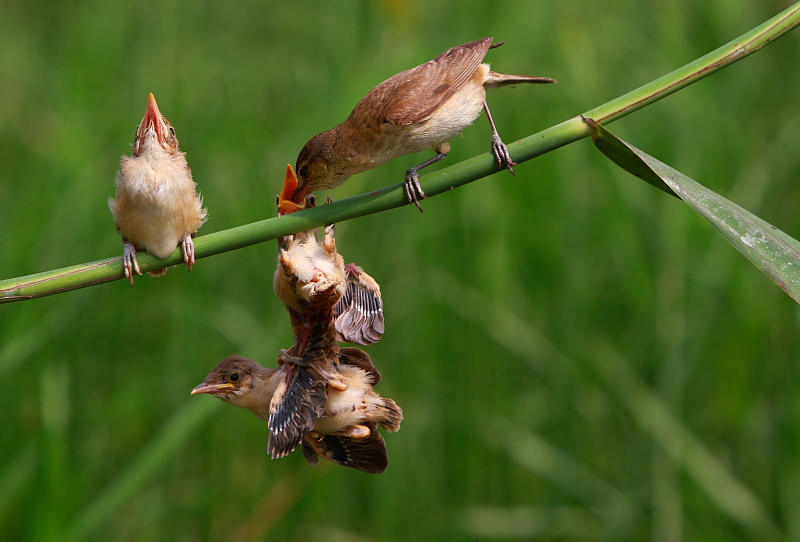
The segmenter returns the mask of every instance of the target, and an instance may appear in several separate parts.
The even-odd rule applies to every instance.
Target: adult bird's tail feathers
[[[529,76],[525,75],[502,74],[490,71],[487,76],[484,86],[486,88],[499,88],[504,86],[513,85],[521,83],[544,84],[556,83],[556,80],[548,77]]]

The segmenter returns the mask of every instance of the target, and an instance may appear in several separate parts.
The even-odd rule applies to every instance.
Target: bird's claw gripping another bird
[[[501,139],[499,135],[495,133],[492,139],[492,151],[497,162],[499,169],[503,169],[504,165],[512,175],[516,176],[513,170],[513,166],[518,164],[511,159],[511,158],[507,147]]]
[[[412,168],[407,171],[404,183],[404,191],[408,202],[415,205],[420,212],[424,212],[419,204],[419,199],[427,199],[427,197],[424,193],[419,182],[418,173]]]
[[[139,268],[135,248],[131,243],[125,243],[123,255],[123,267],[125,276],[129,281],[132,287],[134,283],[134,278],[133,273],[140,275],[142,274]]]
[[[195,263],[195,254],[193,241],[190,235],[183,239],[181,243],[183,254],[183,259],[186,264],[189,271],[191,271],[192,267]]]
[[[344,376],[337,372],[329,372],[325,370],[316,362],[313,367],[327,382],[333,389],[340,391],[346,391],[350,385]]]

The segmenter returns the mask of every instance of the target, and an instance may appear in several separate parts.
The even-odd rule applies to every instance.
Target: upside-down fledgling
[[[365,345],[377,342],[384,332],[383,308],[379,284],[355,264],[344,265],[344,259],[337,253],[333,226],[326,226],[324,239],[319,240],[316,228],[284,237],[278,240],[280,250],[278,267],[274,280],[275,293],[292,315],[293,327],[299,314],[305,319],[324,320],[328,318],[328,310],[332,310],[336,324],[337,338],[342,341]],[[285,181],[278,203],[278,215],[282,216],[315,205],[313,197],[304,197],[302,202],[296,199],[297,180],[291,166],[287,166]]]
[[[192,389],[192,394],[209,393],[222,400],[251,411],[270,425],[269,450],[275,450],[272,440],[292,434],[294,441],[290,447],[281,446],[282,454],[270,453],[274,457],[282,457],[302,443],[303,453],[309,463],[316,464],[317,455],[342,465],[370,473],[384,472],[388,464],[385,442],[377,430],[378,425],[389,431],[397,431],[403,418],[401,409],[391,399],[383,398],[374,391],[373,386],[379,382],[380,376],[366,353],[354,347],[340,349],[337,369],[347,384],[346,389],[329,388],[325,397],[313,394],[312,404],[295,412],[319,411],[319,417],[309,426],[301,416],[286,420],[287,429],[284,435],[275,434],[272,428],[280,406],[286,399],[280,396],[286,392],[286,373],[294,370],[294,366],[285,363],[276,369],[267,369],[249,359],[234,355],[226,358],[213,369],[200,385]]]
[[[180,243],[182,248],[184,261],[190,271],[195,262],[193,236],[206,219],[207,211],[202,206],[202,199],[198,194],[184,153],[179,151],[174,129],[159,111],[154,97],[150,93],[145,115],[137,130],[130,155],[122,158],[121,167],[116,179],[116,199],[110,197],[108,204],[124,243],[123,266],[125,275],[133,286],[134,272],[141,275],[136,255],[137,250],[145,250],[154,256],[163,259],[170,255]],[[155,277],[164,274],[166,269],[149,272]]]

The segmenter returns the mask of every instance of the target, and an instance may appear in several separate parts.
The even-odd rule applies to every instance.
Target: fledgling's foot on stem
[[[496,159],[499,169],[503,169],[504,165],[512,175],[516,176],[513,170],[513,166],[518,164],[511,159],[507,146],[503,142],[498,134],[494,133],[492,140],[492,151]]]
[[[125,277],[129,280],[132,287],[134,283],[133,271],[140,276],[142,274],[139,268],[136,253],[137,252],[134,246],[130,243],[125,243],[123,255],[123,265]]]
[[[193,264],[194,266],[195,260],[194,245],[191,236],[186,236],[181,242],[183,253],[183,259],[186,264],[189,271],[191,271]]]
[[[427,199],[427,197],[424,193],[419,182],[418,173],[415,168],[410,168],[406,173],[404,184],[404,191],[409,204],[414,204],[420,212],[424,212],[419,204],[419,199]]]

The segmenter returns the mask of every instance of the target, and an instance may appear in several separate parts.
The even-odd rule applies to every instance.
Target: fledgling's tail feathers
[[[383,402],[383,418],[379,420],[376,420],[379,425],[389,432],[395,432],[400,429],[400,425],[403,419],[403,414],[402,410],[392,399],[386,398],[382,398]]]
[[[520,75],[502,74],[490,71],[484,84],[484,88],[498,88],[504,86],[522,83],[545,84],[556,83],[556,80],[548,77],[543,77]]]
[[[380,473],[386,470],[388,463],[388,458],[385,443],[374,424],[369,423],[365,424],[370,428],[370,436],[360,440],[355,440],[348,437],[333,435],[319,435],[312,433],[306,436],[302,444],[303,455],[311,465],[316,465],[318,455],[332,462],[368,473]]]

